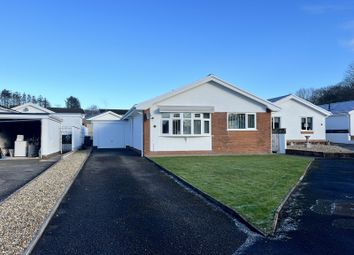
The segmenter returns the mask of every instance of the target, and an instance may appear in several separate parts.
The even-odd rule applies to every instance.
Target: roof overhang
[[[93,121],[110,121],[121,120],[122,118],[122,116],[118,114],[111,111],[107,111],[107,112],[102,113],[88,119],[86,120]],[[107,115],[110,115],[116,118],[117,119],[106,120],[108,119],[99,119],[105,116]]]
[[[276,104],[284,102],[291,100],[297,101],[298,102],[324,115],[324,116],[328,116],[332,115],[332,113],[324,109],[323,108],[313,104],[310,102],[295,95],[291,94],[275,102]]]
[[[61,119],[50,115],[45,113],[32,113],[34,114],[28,113],[30,114],[22,113],[0,113],[0,120],[3,119],[11,119],[30,120],[36,120],[49,119],[60,123],[62,121]]]
[[[215,111],[214,108],[214,106],[182,106],[164,105],[160,105],[162,106],[158,106],[159,111],[162,112],[186,112],[207,113],[211,113]]]

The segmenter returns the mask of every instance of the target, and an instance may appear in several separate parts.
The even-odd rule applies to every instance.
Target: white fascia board
[[[275,102],[276,104],[280,103],[285,102],[292,99],[312,109],[317,111],[326,116],[328,116],[332,115],[332,113],[324,109],[323,108],[313,104],[310,102],[295,95],[291,94]]]
[[[37,109],[44,112],[49,113],[54,113],[54,112],[46,108],[40,106],[36,104],[30,103],[24,103],[26,104],[19,105],[15,107],[12,108],[12,109],[17,111],[18,109],[23,107],[27,107],[29,106]]]
[[[61,122],[61,119],[57,118],[53,116],[51,116],[47,114],[30,114],[12,113],[14,114],[8,113],[4,113],[6,114],[0,114],[0,119],[26,119],[35,120],[50,119],[59,122]]]
[[[105,112],[100,114],[92,117],[86,120],[95,121],[101,121],[98,119],[104,116],[109,115],[109,114],[115,116],[117,119],[118,120],[122,119],[122,115],[120,115],[111,111],[107,111]]]

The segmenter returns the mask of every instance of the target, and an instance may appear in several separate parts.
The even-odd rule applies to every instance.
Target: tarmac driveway
[[[23,186],[59,160],[60,156],[56,156],[47,160],[31,159],[15,160],[17,159],[5,160],[0,160],[0,202],[17,190]]]
[[[311,255],[322,254],[353,254],[354,240],[354,160],[316,160],[313,164],[308,174],[300,185],[295,191],[286,204],[282,213],[279,228],[277,232],[277,238],[273,239],[261,239],[254,245],[244,252],[244,254],[307,254]]]
[[[232,254],[243,244],[253,238],[244,226],[234,221],[222,212],[191,192],[183,188],[172,179],[161,171],[152,163],[125,150],[104,150],[93,152],[49,224],[42,237],[37,244],[32,254]]]

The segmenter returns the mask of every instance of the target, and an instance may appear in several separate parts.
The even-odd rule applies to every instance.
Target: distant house
[[[286,129],[286,133],[285,138],[288,143],[295,142],[303,142],[306,140],[305,136],[309,136],[310,141],[315,142],[322,142],[326,141],[326,118],[332,114],[330,112],[303,99],[295,95],[291,94],[271,99],[268,100],[282,109],[277,112],[272,112],[272,129]]]
[[[320,107],[329,111],[333,114],[326,119],[326,136],[329,141],[337,143],[354,143],[354,100],[350,101],[342,102],[320,105]]]
[[[230,84],[214,76],[208,76],[202,80],[157,97],[135,105],[123,116],[121,120],[117,120],[120,124],[110,131],[111,134],[121,133],[119,145],[122,148],[128,146],[140,151],[142,155],[169,155],[192,154],[240,154],[271,153],[271,113],[280,110],[278,106]],[[105,142],[109,144],[109,139]]]

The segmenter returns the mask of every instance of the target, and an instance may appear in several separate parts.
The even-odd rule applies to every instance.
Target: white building
[[[337,143],[343,143],[347,144],[351,143],[354,144],[354,100],[351,101],[341,102],[322,105],[319,106],[333,113],[332,115],[326,119],[326,136],[329,141]]]
[[[282,109],[277,112],[272,112],[272,129],[286,129],[285,139],[287,143],[294,142],[303,142],[306,140],[306,136],[309,136],[309,140],[313,142],[326,142],[326,118],[332,114],[330,112],[303,99],[295,95],[290,94],[290,95],[283,96],[275,98],[269,100]]]
[[[107,148],[125,148],[126,144],[125,138],[125,134],[127,127],[128,121],[121,121],[122,115],[116,113],[110,110],[107,111],[102,113],[88,119],[87,119],[92,127],[93,139],[93,146],[94,146],[100,149]],[[125,112],[127,111],[121,110]]]
[[[7,151],[15,149],[15,142],[17,139],[17,135],[24,135],[26,145],[31,145],[34,150],[35,155],[43,156],[44,157],[61,152],[61,136],[60,129],[62,120],[48,113],[23,113],[8,109],[6,111],[3,107],[0,113],[0,149],[3,151]]]

